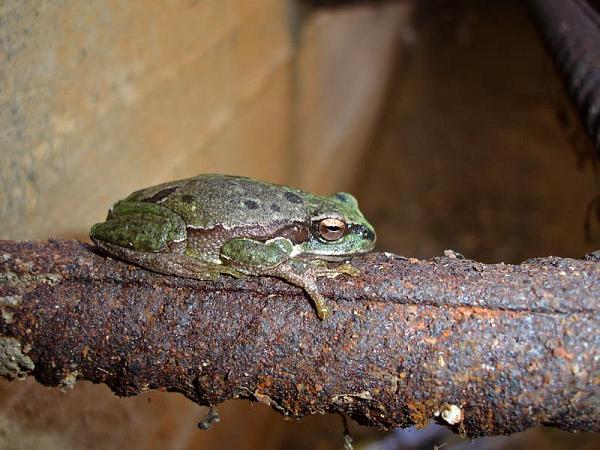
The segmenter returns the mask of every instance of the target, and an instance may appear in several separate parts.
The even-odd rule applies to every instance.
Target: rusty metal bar
[[[600,15],[586,0],[529,0],[531,7],[542,35],[554,58],[557,67],[564,80],[568,92],[588,135],[596,148],[600,153]]]
[[[322,279],[321,290],[332,302],[334,316],[325,323],[319,320],[302,290],[272,278],[233,279],[225,276],[212,283],[160,275],[96,254],[90,246],[74,241],[0,242],[0,375],[11,378],[33,375],[44,385],[70,387],[80,378],[106,384],[118,395],[133,395],[154,388],[181,392],[200,405],[216,405],[232,397],[263,401],[285,415],[296,416],[326,412],[344,412],[364,424],[386,428],[416,424],[424,427],[432,418],[470,436],[507,434],[541,423],[571,431],[600,431],[600,252],[581,260],[551,257],[531,260],[518,265],[484,264],[463,259],[454,255],[423,261],[381,253],[354,259],[352,263],[363,271],[359,278]]]

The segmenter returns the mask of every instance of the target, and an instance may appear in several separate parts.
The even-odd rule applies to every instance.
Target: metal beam
[[[600,258],[593,254],[582,260],[550,257],[526,261],[520,265],[487,264],[466,260],[453,253],[430,260],[406,259],[392,254],[374,253],[351,261],[362,273],[358,278],[342,277],[321,280],[321,290],[332,302],[334,317],[322,323],[302,290],[272,278],[233,279],[225,276],[213,283],[160,275],[96,254],[91,246],[75,241],[48,241],[26,242],[0,241],[0,375],[11,378],[33,375],[44,385],[70,387],[80,379],[106,384],[118,395],[133,395],[154,388],[181,392],[200,405],[216,405],[232,397],[258,400],[291,417],[326,412],[344,412],[364,424],[385,428],[425,425],[433,419],[469,436],[504,434],[543,424],[573,431],[600,431]]]

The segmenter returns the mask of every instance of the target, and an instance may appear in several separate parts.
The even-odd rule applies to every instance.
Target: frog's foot
[[[306,291],[314,302],[318,317],[322,320],[325,320],[331,317],[332,312],[325,298],[319,291],[315,284],[314,290],[311,286],[304,286],[305,291]]]
[[[326,319],[331,315],[331,311],[325,299],[318,289],[316,281],[318,276],[336,276],[341,273],[356,274],[356,270],[348,264],[336,267],[317,260],[312,261],[296,260],[290,257],[293,251],[293,244],[286,238],[275,238],[265,242],[257,241],[246,238],[237,238],[226,242],[221,248],[221,258],[230,265],[243,272],[253,275],[275,276],[304,289],[314,302],[318,316],[322,319]]]
[[[292,262],[282,264],[269,270],[265,275],[270,275],[278,277],[290,283],[303,288],[314,303],[318,316],[322,321],[332,316],[332,312],[326,299],[320,292],[316,283],[318,270],[315,266]]]

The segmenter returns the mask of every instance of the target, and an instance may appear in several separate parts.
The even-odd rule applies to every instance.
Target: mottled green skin
[[[333,276],[343,273],[356,274],[356,270],[350,266],[327,267],[322,261],[372,250],[375,240],[375,232],[359,210],[356,199],[349,194],[339,193],[329,196],[319,196],[289,187],[262,182],[248,178],[210,174],[164,184],[137,191],[114,205],[105,222],[93,226],[90,235],[93,241],[109,254],[158,272],[201,279],[213,279],[221,273],[237,276],[250,275],[267,275],[279,277],[304,288],[314,300],[320,317],[325,318],[329,313],[325,300],[317,289],[316,278],[320,276]],[[346,233],[338,240],[328,241],[319,236],[318,222],[326,218],[340,219],[347,224]]]

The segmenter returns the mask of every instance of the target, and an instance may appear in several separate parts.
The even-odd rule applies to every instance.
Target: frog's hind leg
[[[217,263],[203,261],[187,255],[187,232],[185,223],[179,215],[169,209],[157,204],[141,202],[121,201],[114,205],[105,222],[94,225],[91,231],[91,238],[100,249],[113,256],[159,273],[206,280],[214,280],[223,272],[238,278],[242,276],[239,271]]]
[[[226,274],[238,278],[243,278],[245,275],[239,271],[226,265],[210,262],[203,261],[181,254],[172,253],[174,254],[161,254],[157,259],[159,264],[151,266],[148,262],[145,266],[156,272],[201,280],[215,281],[221,274]]]
[[[168,264],[169,269],[168,273],[175,275],[202,280],[209,280],[214,281],[222,274],[226,274],[238,278],[243,278],[246,276],[239,271],[229,266],[221,264],[209,262],[205,262],[183,255],[173,254],[168,256],[168,260],[164,263]]]
[[[184,248],[187,235],[185,223],[178,214],[160,205],[140,202],[121,201],[112,206],[106,221],[93,226],[90,233],[92,240],[100,247],[102,242],[139,252],[156,253],[181,253]]]
[[[157,253],[141,252],[105,242],[98,241],[96,244],[100,249],[109,254],[123,260],[158,273],[202,280],[215,280],[222,273],[238,278],[244,277],[244,275],[236,269],[220,264],[205,262],[192,258],[181,253]]]

